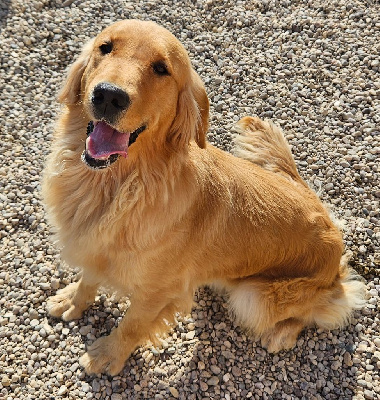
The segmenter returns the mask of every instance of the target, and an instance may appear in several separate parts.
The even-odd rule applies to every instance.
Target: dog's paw
[[[85,369],[86,373],[91,374],[96,374],[105,373],[113,376],[118,374],[123,369],[125,362],[129,355],[129,354],[124,351],[123,343],[119,343],[115,338],[116,335],[111,334],[111,335],[97,339],[87,350],[87,352],[80,358],[79,362]]]
[[[75,301],[78,296],[78,292],[79,282],[69,284],[69,285],[64,288],[58,291],[56,295],[49,298],[47,302],[47,310],[50,315],[54,317],[61,318],[66,321],[68,321],[81,318],[83,313],[88,307],[88,303],[85,301]]]
[[[270,353],[276,353],[282,350],[287,350],[293,348],[296,344],[298,336],[303,327],[303,325],[301,321],[291,318],[283,321],[278,322],[273,329],[266,331],[261,337],[261,342],[262,346],[266,348]]]
[[[285,337],[284,335],[280,335],[271,333],[265,333],[261,338],[261,345],[268,350],[269,353],[275,353],[293,348],[296,344],[297,338],[291,337]]]

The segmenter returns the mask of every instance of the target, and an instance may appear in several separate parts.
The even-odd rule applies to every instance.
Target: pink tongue
[[[130,133],[122,133],[116,130],[104,122],[98,122],[95,126],[93,131],[87,139],[86,144],[87,150],[90,156],[94,158],[106,158],[113,154],[119,154],[123,156],[123,157],[127,157],[129,139]]]

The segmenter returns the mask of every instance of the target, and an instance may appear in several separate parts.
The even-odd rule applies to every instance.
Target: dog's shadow
[[[10,8],[11,2],[10,0],[3,0],[1,1],[0,10],[0,32],[6,24],[7,20],[9,17]]]
[[[276,354],[270,354],[241,330],[229,316],[226,299],[207,288],[200,288],[197,293],[197,297],[191,317],[184,317],[163,342],[162,349],[147,345],[136,350],[127,362],[121,374],[113,378],[106,376],[85,378],[93,388],[111,386],[113,393],[122,393],[128,399],[146,399],[152,391],[160,398],[199,399],[209,396],[213,398],[228,398],[229,394],[236,393],[238,398],[254,398],[257,394],[263,399],[283,399],[284,392],[291,398],[303,399],[309,398],[322,399],[326,398],[351,399],[357,386],[354,362],[359,362],[355,354],[358,342],[362,341],[352,325],[341,331],[324,331],[310,328],[302,333],[294,349]],[[98,337],[109,333],[121,318],[116,312],[109,314],[112,307],[103,304],[102,298],[87,314],[84,322],[91,320],[94,334]],[[83,336],[84,343],[89,341]]]

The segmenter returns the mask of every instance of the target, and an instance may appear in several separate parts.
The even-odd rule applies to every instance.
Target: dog
[[[150,21],[127,20],[114,23],[85,45],[82,52],[71,68],[58,99],[64,105],[43,174],[42,192],[50,224],[54,227],[64,260],[70,265],[82,267],[81,280],[67,286],[48,300],[47,308],[50,315],[67,321],[80,318],[94,300],[99,286],[107,285],[130,297],[131,305],[118,326],[108,336],[97,339],[79,360],[87,373],[119,374],[131,353],[137,346],[167,331],[177,313],[190,311],[195,290],[202,284],[225,289],[232,313],[241,326],[272,353],[293,347],[301,330],[314,324],[330,330],[345,325],[354,309],[362,306],[364,285],[348,268],[342,260],[343,248],[342,236],[317,196],[300,177],[289,147],[279,126],[255,117],[245,117],[237,123],[233,155],[216,148],[207,142],[209,103],[202,81],[192,67],[188,54],[180,42],[166,29]]]

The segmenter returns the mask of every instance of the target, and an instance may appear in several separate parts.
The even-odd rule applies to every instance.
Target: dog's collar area
[[[86,148],[82,154],[81,158],[84,163],[89,167],[96,170],[108,168],[110,165],[117,161],[120,155],[118,154],[111,154],[108,158],[104,159],[100,159],[91,157],[88,152]],[[128,143],[128,147],[134,143],[141,132],[142,132],[147,128],[145,124],[130,134]],[[86,131],[87,136],[90,136],[93,131],[94,131],[95,125],[93,121],[89,121],[87,126]]]

